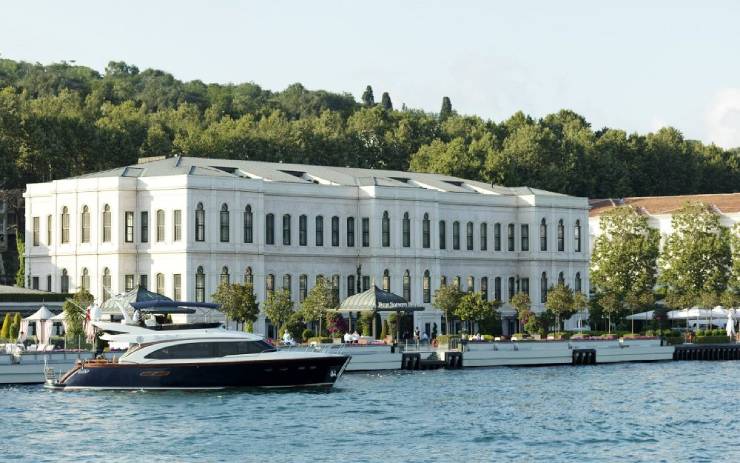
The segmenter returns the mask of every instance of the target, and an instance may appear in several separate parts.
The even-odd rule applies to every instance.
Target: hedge
[[[730,337],[726,336],[696,336],[694,343],[697,344],[724,344],[730,342]]]

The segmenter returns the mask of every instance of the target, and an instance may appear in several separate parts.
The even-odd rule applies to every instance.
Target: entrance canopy
[[[404,312],[423,311],[424,307],[410,305],[403,297],[390,292],[384,291],[373,284],[373,287],[361,293],[349,297],[343,301],[337,311],[342,313],[367,311],[380,312]]]
[[[35,322],[36,336],[38,343],[44,345],[50,342],[54,316],[45,306],[41,306],[34,314],[21,320],[18,341],[23,342],[27,338],[29,326],[31,322]]]

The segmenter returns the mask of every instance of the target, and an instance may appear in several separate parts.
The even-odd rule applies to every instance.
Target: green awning
[[[342,302],[336,312],[357,312],[364,311],[387,312],[404,312],[423,311],[425,307],[413,306],[401,296],[383,290],[374,285],[373,287],[361,293],[349,297]]]

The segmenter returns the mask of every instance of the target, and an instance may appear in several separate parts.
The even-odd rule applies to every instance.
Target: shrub
[[[11,325],[13,322],[12,318],[10,313],[6,313],[5,316],[2,326],[0,330],[0,338],[3,339],[8,339],[10,336],[10,331]]]
[[[302,333],[301,338],[304,342],[309,339],[314,337],[315,334],[311,329],[305,328]]]
[[[455,339],[459,340],[460,339],[460,335],[439,335],[437,338],[439,345],[449,345],[449,343],[451,339]]]
[[[679,345],[684,343],[684,338],[681,334],[677,336],[666,336],[665,339],[668,345]]]
[[[698,329],[695,333],[695,334],[697,337],[701,336],[705,336],[705,330],[701,329]]]
[[[494,340],[494,336],[492,335],[483,335],[483,340],[487,342],[492,342]]]
[[[308,343],[329,344],[333,343],[333,338],[329,337],[310,337],[306,339]]]
[[[646,330],[645,335],[646,336],[654,336],[655,334],[653,330]]]
[[[727,335],[721,336],[708,336],[697,336],[694,341],[695,344],[724,344],[730,342],[730,337],[726,336]]]

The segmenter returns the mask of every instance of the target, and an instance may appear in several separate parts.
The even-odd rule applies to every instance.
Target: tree
[[[666,300],[671,307],[684,308],[698,305],[707,308],[719,303],[722,293],[726,291],[730,282],[732,260],[729,230],[720,225],[718,214],[708,206],[701,203],[687,202],[681,209],[673,214],[671,223],[674,231],[666,240],[660,262],[661,269],[660,280],[666,289]]]
[[[444,121],[453,114],[453,112],[450,98],[444,95],[442,102],[441,108],[439,116],[440,121]]]
[[[391,99],[387,91],[382,94],[381,103],[381,105],[384,110],[388,111],[392,111],[393,107]]]
[[[514,295],[510,300],[510,305],[516,309],[519,322],[520,330],[524,327],[530,317],[534,315],[531,309],[531,301],[528,294],[523,292],[519,292]]]
[[[468,326],[468,332],[472,332],[472,323],[488,319],[496,315],[496,305],[492,302],[486,300],[480,292],[470,292],[463,295],[454,313],[462,320],[467,322]]]
[[[647,218],[630,206],[622,206],[611,209],[600,217],[600,228],[602,232],[595,243],[591,261],[590,277],[595,293],[603,297],[602,305],[609,316],[619,315],[622,305],[634,312],[652,305],[654,301],[653,291],[657,276],[657,261],[659,253],[660,236],[658,231],[648,226]]]
[[[18,270],[16,274],[16,286],[21,287],[25,287],[25,247],[25,243],[23,234],[17,231],[16,240],[16,244],[18,255],[19,262],[19,266]]]
[[[231,284],[221,283],[216,292],[212,295],[213,301],[220,305],[220,309],[227,318],[243,324],[246,331],[251,331],[253,324],[256,320],[259,313],[259,304],[256,299],[252,285],[248,283],[242,284],[235,283]]]
[[[367,107],[371,107],[375,105],[375,104],[372,87],[368,85],[363,93],[362,98],[363,105]]]
[[[321,335],[322,320],[328,310],[336,309],[337,303],[331,283],[331,282],[324,278],[318,278],[316,284],[308,293],[301,306],[301,312],[305,320],[314,322],[318,321],[319,325],[319,329],[317,335]]]
[[[285,289],[278,290],[269,292],[264,305],[264,310],[265,314],[273,323],[278,328],[278,332],[283,329],[293,312],[293,303],[290,296],[290,292]]]
[[[20,313],[16,312],[10,329],[10,338],[11,340],[15,340],[17,339],[19,334],[22,317],[21,317]]]
[[[462,297],[462,293],[455,285],[442,285],[435,293],[433,306],[444,314],[446,323],[446,331],[449,335],[450,321],[450,316],[454,314],[459,304]]]
[[[561,332],[561,318],[567,319],[575,313],[575,308],[573,291],[567,286],[559,283],[549,289],[547,295],[547,300],[545,304],[546,309],[555,319],[557,330]]]
[[[0,331],[0,339],[4,339],[6,340],[10,339],[10,330],[12,322],[11,314],[9,312],[5,314],[5,315],[1,330]]]
[[[66,324],[66,330],[65,335],[74,339],[77,338],[78,342],[81,337],[84,336],[84,323],[86,315],[86,308],[94,303],[94,297],[84,289],[80,289],[74,294],[72,298],[68,298],[63,305],[63,311]]]

